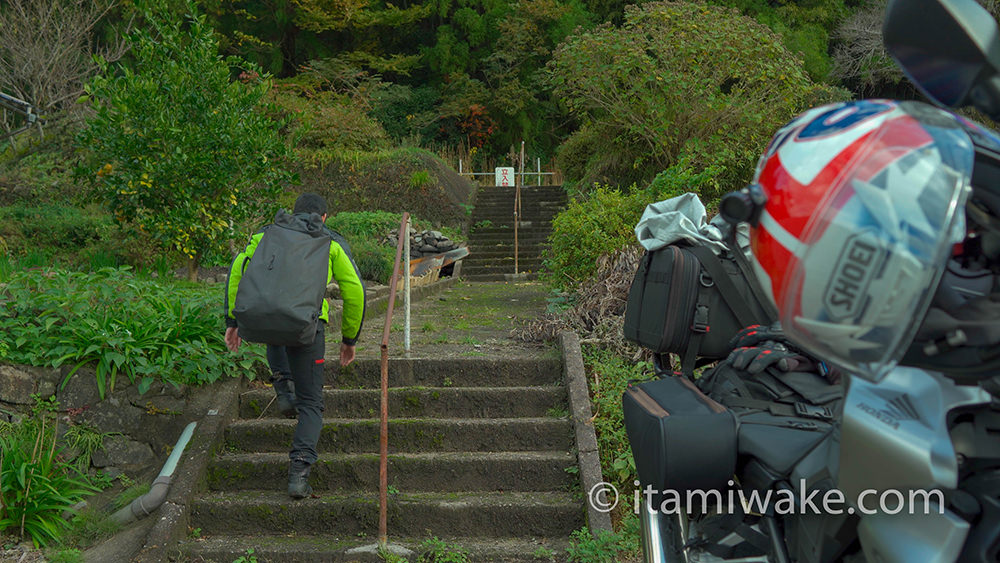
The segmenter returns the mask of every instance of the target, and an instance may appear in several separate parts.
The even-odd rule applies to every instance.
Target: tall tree
[[[167,248],[174,248],[187,258],[189,279],[196,279],[201,257],[233,236],[233,224],[256,214],[279,194],[281,182],[290,178],[282,164],[290,152],[279,135],[280,126],[263,112],[270,81],[255,68],[234,57],[221,58],[215,35],[191,0],[187,1],[188,16],[182,21],[169,17],[163,0],[143,0],[138,3],[146,25],[128,34],[134,57],[133,66],[101,64],[101,74],[86,86],[96,113],[78,137],[78,145],[87,152],[89,168],[94,174],[96,191],[120,222],[145,232]],[[231,69],[244,68],[239,81],[231,80]]]

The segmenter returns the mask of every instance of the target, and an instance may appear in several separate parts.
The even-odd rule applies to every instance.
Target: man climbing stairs
[[[505,325],[521,312],[544,308],[544,288],[501,284],[465,284],[414,306],[414,348],[410,356],[390,359],[389,489],[389,542],[419,551],[435,538],[467,553],[469,562],[564,561],[569,534],[585,525],[585,507],[576,473],[575,447],[558,349],[507,341]],[[321,454],[309,477],[315,495],[295,502],[285,492],[289,447],[295,421],[278,417],[271,388],[249,389],[240,396],[239,418],[226,429],[224,446],[208,467],[206,490],[190,502],[190,525],[199,535],[181,546],[189,560],[231,563],[251,548],[259,561],[380,561],[375,555],[350,551],[376,542],[378,517],[378,463],[379,362],[373,344],[378,335],[368,334],[359,346],[359,360],[347,369],[328,368],[323,429],[318,449]],[[502,310],[501,322],[488,326]]]

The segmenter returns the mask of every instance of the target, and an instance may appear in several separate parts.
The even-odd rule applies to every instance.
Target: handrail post
[[[411,273],[410,255],[411,249],[409,231],[409,222],[407,218],[405,222],[406,228],[405,227],[406,234],[403,252],[404,254],[404,266],[402,275],[404,280],[404,351],[408,353],[411,347],[411,297],[410,293],[411,289]]]
[[[379,477],[379,518],[378,545],[385,549],[387,543],[387,514],[388,482],[387,468],[388,448],[388,348],[391,323],[398,283],[401,257],[404,244],[404,235],[408,241],[409,235],[407,227],[410,215],[404,211],[400,227],[393,272],[390,283],[390,291],[381,347],[381,393],[380,454]]]

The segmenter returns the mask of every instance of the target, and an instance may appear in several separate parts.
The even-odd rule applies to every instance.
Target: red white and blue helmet
[[[974,153],[973,144],[954,115],[922,103],[869,100],[825,106],[808,111],[777,132],[759,163],[750,195],[764,204],[751,230],[751,246],[756,277],[777,308],[785,335],[805,350],[848,371],[877,381],[901,359],[926,311],[954,245],[965,237],[964,205],[969,192]]]

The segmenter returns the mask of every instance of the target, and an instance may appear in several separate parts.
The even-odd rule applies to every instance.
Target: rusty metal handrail
[[[400,227],[393,272],[390,283],[390,291],[381,347],[381,412],[380,435],[379,500],[379,520],[378,543],[384,548],[387,543],[387,509],[388,487],[387,462],[388,452],[388,348],[391,324],[400,271],[400,265],[404,242],[404,237],[409,238],[408,228],[409,214],[404,211]]]

